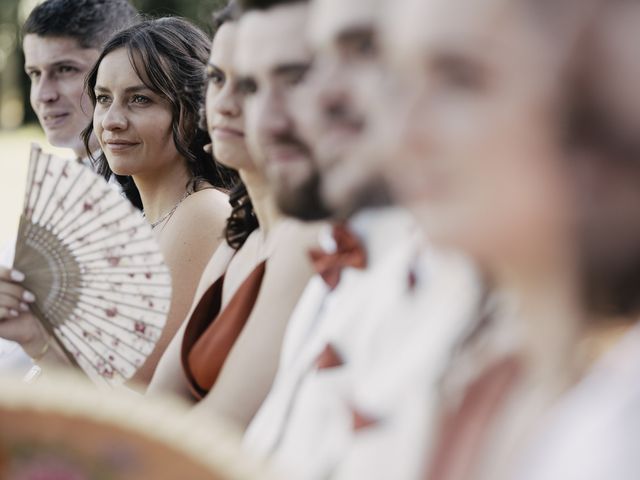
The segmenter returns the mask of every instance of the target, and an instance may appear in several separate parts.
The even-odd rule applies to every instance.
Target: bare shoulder
[[[213,188],[209,188],[201,190],[190,195],[183,201],[175,212],[173,221],[177,224],[183,224],[187,222],[204,221],[225,222],[231,211],[227,195]]]
[[[285,219],[279,227],[282,229],[277,239],[277,243],[274,247],[274,252],[273,257],[290,254],[293,252],[302,252],[306,253],[308,249],[317,246],[320,232],[326,225],[326,223],[320,222],[303,222],[291,219]]]
[[[182,202],[168,221],[162,228],[159,239],[165,257],[168,262],[178,262],[185,268],[194,268],[197,264],[198,276],[214,252],[223,241],[225,224],[229,213],[228,203],[224,194],[212,189],[197,192],[189,196]]]
[[[305,223],[287,219],[285,224],[281,225],[282,230],[278,236],[277,241],[272,254],[267,262],[269,275],[277,277],[281,276],[291,278],[292,275],[299,279],[304,279],[311,276],[312,270],[308,255],[309,250],[317,246],[318,242],[319,233],[324,224],[316,223]]]

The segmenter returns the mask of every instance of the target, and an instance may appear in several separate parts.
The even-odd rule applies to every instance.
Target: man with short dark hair
[[[84,77],[97,59],[102,45],[116,31],[133,23],[138,13],[126,0],[49,0],[35,7],[23,26],[23,46],[25,61],[25,70],[31,81],[30,102],[49,141],[53,146],[71,148],[79,159],[87,156],[80,134],[92,119],[92,108],[84,92]],[[92,147],[97,148],[97,142],[93,141]]]
[[[325,251],[311,251],[318,274],[310,281],[287,326],[278,372],[270,393],[246,432],[245,445],[257,454],[267,455],[298,478],[325,478],[337,474],[356,436],[379,431],[388,421],[357,402],[353,390],[355,376],[368,373],[372,365],[370,351],[393,350],[413,318],[396,316],[406,301],[415,299],[411,268],[421,241],[414,231],[411,216],[390,204],[385,184],[373,161],[354,164],[354,153],[370,139],[367,108],[360,101],[355,75],[364,71],[374,76],[380,73],[375,34],[377,3],[370,0],[316,0],[309,2],[274,2],[270,9],[261,0],[261,11],[246,14],[240,25],[236,56],[238,73],[244,77],[247,94],[245,112],[248,131],[256,131],[256,138],[247,138],[255,156],[264,162],[282,207],[298,218],[329,218],[337,224],[320,239]],[[350,478],[370,478],[356,472]],[[458,287],[457,279],[446,286]],[[454,314],[446,312],[445,321]]]
[[[33,9],[23,27],[23,48],[25,60],[25,71],[31,80],[30,101],[48,140],[54,146],[72,149],[78,159],[89,165],[87,154],[80,134],[92,119],[92,107],[84,91],[84,78],[98,57],[102,46],[115,32],[134,23],[137,17],[137,10],[126,0],[47,0]],[[0,338],[0,370],[11,370],[19,373],[25,371],[31,362],[18,345]],[[0,265],[10,266],[13,262],[14,244],[0,252]],[[96,150],[99,143],[94,139],[90,146]]]
[[[260,49],[240,49],[236,58],[241,69],[241,86],[245,93],[248,127],[248,145],[254,158],[263,164],[273,187],[279,207],[284,214],[303,220],[316,220],[326,218],[329,213],[319,197],[320,185],[320,175],[309,145],[299,129],[291,114],[288,104],[293,94],[305,94],[297,91],[304,88],[304,78],[311,65],[311,51],[305,41],[286,42],[278,41],[288,36],[299,38],[304,34],[307,12],[307,0],[246,0],[241,4],[247,12],[244,31],[247,41],[256,43]],[[256,36],[265,36],[265,42],[259,40]],[[276,15],[270,14],[277,9]]]

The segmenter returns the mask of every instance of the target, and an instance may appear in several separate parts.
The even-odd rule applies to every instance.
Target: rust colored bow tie
[[[339,224],[333,227],[332,235],[336,245],[335,252],[328,252],[319,248],[311,249],[309,253],[312,263],[316,271],[320,275],[331,290],[335,289],[340,280],[342,270],[347,267],[362,269],[366,267],[366,253],[360,240],[345,225]]]

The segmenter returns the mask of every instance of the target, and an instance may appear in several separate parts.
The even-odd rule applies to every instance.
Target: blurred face
[[[173,170],[177,164],[184,165],[186,161],[177,153],[172,133],[172,110],[168,101],[145,86],[131,64],[127,51],[123,48],[115,50],[104,57],[99,67],[95,89],[96,101],[93,120],[94,130],[112,171],[120,175],[142,176],[157,175],[165,171]]]
[[[207,69],[207,77],[206,112],[208,128],[211,136],[214,156],[220,163],[231,168],[238,169],[254,168],[246,147],[244,131],[244,120],[241,94],[238,90],[238,80],[232,62],[238,25],[229,23],[223,25],[217,32],[213,42],[212,49]]]
[[[386,21],[384,39],[387,57],[394,68],[398,89],[385,106],[386,125],[399,125],[393,158],[386,164],[387,177],[394,187],[395,196],[414,211],[432,240],[460,247],[483,259],[512,258],[512,254],[525,255],[559,233],[557,229],[566,224],[565,184],[555,148],[552,108],[555,102],[557,69],[542,38],[536,35],[517,3],[501,0],[463,0],[462,4],[445,0],[403,0],[395,7],[393,19]]]
[[[586,133],[597,148],[589,148],[573,162],[580,207],[580,237],[587,284],[587,300],[602,313],[621,315],[637,312],[640,307],[638,291],[640,287],[640,146],[638,131],[640,123],[640,95],[637,90],[637,80],[640,76],[640,60],[637,54],[635,37],[640,26],[640,6],[635,2],[618,2],[606,7],[598,19],[593,43],[588,49],[590,70],[581,76],[587,78],[593,104],[602,110],[593,112],[595,129]]]
[[[31,80],[30,103],[50,143],[58,147],[72,148],[79,157],[87,156],[80,135],[82,131],[90,122],[92,110],[88,97],[84,93],[84,78],[99,56],[99,50],[81,48],[75,39],[68,37],[44,37],[29,33],[24,39],[23,45],[25,60],[25,71]]]
[[[295,111],[299,113],[321,170],[323,196],[332,209],[338,212],[350,213],[359,208],[379,203],[378,199],[386,201],[386,190],[372,161],[374,157],[354,155],[369,139],[367,109],[362,93],[371,90],[381,73],[376,27],[377,3],[370,0],[313,0],[310,18],[310,39],[315,52],[314,65],[309,79],[308,96],[299,96]]]
[[[313,219],[325,217],[325,209],[318,199],[319,178],[316,166],[308,145],[301,136],[291,111],[291,98],[299,87],[309,67],[311,55],[304,38],[308,8],[304,3],[280,6],[264,12],[254,12],[243,17],[240,24],[235,60],[240,80],[240,89],[245,97],[246,130],[248,146],[252,155],[263,167],[272,185],[279,205],[284,213],[303,219]]]

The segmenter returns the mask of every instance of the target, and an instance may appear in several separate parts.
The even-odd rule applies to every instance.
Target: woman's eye
[[[140,105],[144,105],[149,104],[151,100],[147,97],[140,95],[136,95],[132,97],[132,103]]]
[[[109,99],[110,98],[106,95],[101,94],[96,96],[96,103],[101,105],[104,104],[108,103]]]
[[[224,82],[224,78],[221,74],[217,73],[212,73],[208,75],[208,79],[211,84],[218,86],[222,85]]]

